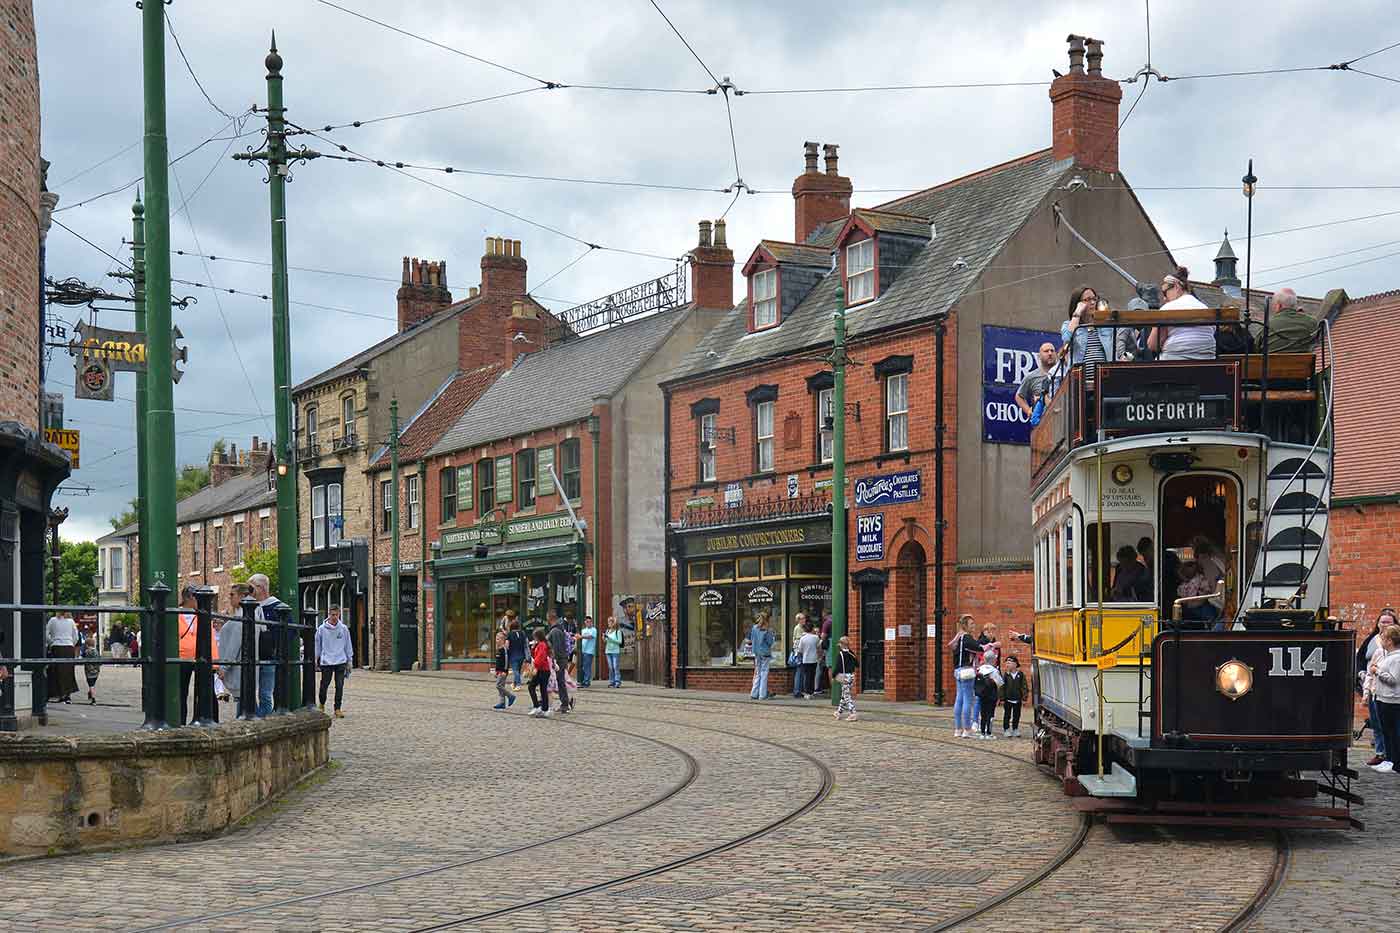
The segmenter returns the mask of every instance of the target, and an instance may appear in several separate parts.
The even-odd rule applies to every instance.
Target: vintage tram
[[[1266,363],[1258,353],[1190,362],[1117,362],[1067,368],[1032,436],[1035,759],[1058,778],[1078,809],[1104,815],[1108,821],[1358,828],[1347,758],[1353,727],[1354,639],[1327,612],[1328,504],[1331,481],[1331,362],[1323,323],[1318,353],[1274,353]],[[1100,311],[1099,327],[1230,326],[1241,319],[1237,308]],[[1218,567],[1218,582],[1199,593],[1203,566]]]

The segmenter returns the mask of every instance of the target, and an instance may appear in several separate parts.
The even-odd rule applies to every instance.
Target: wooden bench
[[[1271,353],[1269,357],[1269,376],[1271,384],[1275,381],[1309,381],[1314,374],[1315,358],[1313,354],[1308,352],[1298,353]],[[1243,382],[1258,382],[1262,379],[1263,367],[1263,353],[1252,353],[1247,355],[1222,355],[1218,359],[1242,362],[1241,377]]]

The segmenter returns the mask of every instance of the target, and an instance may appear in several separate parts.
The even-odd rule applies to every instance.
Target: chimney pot
[[[817,154],[819,144],[816,142],[808,141],[804,143],[804,172],[808,174],[818,174]]]
[[[700,243],[691,254],[691,299],[694,307],[727,310],[734,306],[733,285],[734,253],[727,247],[725,221],[719,220],[712,223],[708,221],[699,221]],[[712,229],[714,233],[713,242],[711,236]]]
[[[827,175],[835,176],[839,174],[837,169],[838,161],[838,157],[837,152],[839,147],[835,144],[825,144],[823,148],[824,157]]]
[[[513,240],[512,255],[518,259],[521,255],[522,244],[520,240]]]
[[[698,247],[707,248],[711,246],[711,222],[707,220],[703,220],[699,222],[699,236]]]
[[[410,257],[404,256],[402,260],[402,265],[401,284],[406,285],[410,283]]]
[[[471,286],[469,289],[469,298],[477,298],[480,293],[479,287],[475,286]]]
[[[439,283],[441,287],[445,289],[448,287],[447,276],[447,261],[444,259],[439,262]]]
[[[714,231],[713,244],[715,248],[727,248],[726,221],[721,218],[714,222]]]
[[[1103,41],[1095,39],[1086,39],[1087,51],[1088,72],[1089,76],[1102,77]]]
[[[817,143],[807,141],[804,145],[806,168],[793,182],[792,193],[794,200],[794,240],[798,243],[805,243],[812,232],[822,225],[843,219],[850,214],[850,199],[853,189],[850,179],[838,174],[837,146],[833,144],[824,145],[827,171],[823,174],[816,169]]]
[[[484,255],[493,255],[494,238],[488,236],[485,240],[485,244]]]
[[[1085,38],[1071,33],[1067,39],[1069,43],[1070,74],[1084,74]]]

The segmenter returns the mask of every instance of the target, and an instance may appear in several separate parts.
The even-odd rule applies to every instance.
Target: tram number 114
[[[1287,648],[1287,663],[1285,663],[1285,649],[1281,647],[1272,647],[1268,649],[1272,661],[1268,676],[1302,676],[1309,674],[1321,677],[1327,669],[1323,648],[1319,647],[1314,648],[1304,661],[1301,647],[1293,646]]]

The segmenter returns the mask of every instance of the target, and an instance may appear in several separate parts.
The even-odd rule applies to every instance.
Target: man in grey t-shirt
[[[1047,341],[1040,346],[1038,353],[1038,368],[1030,372],[1024,379],[1015,396],[1016,404],[1027,416],[1031,415],[1036,401],[1048,391],[1050,377],[1055,367],[1057,352],[1053,344]]]

